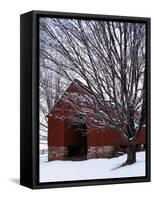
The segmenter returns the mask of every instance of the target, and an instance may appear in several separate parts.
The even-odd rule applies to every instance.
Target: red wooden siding
[[[64,146],[64,134],[65,132],[64,121],[61,120],[56,118],[48,117],[48,144],[49,148],[51,146]]]
[[[88,130],[88,145],[93,146],[112,145],[126,145],[126,144],[120,135],[120,134],[117,133],[110,129],[104,128],[100,129],[96,129],[92,128]],[[145,144],[145,128],[142,128],[142,129],[137,139],[136,144]]]

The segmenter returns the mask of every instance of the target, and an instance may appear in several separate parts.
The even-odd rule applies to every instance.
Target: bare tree
[[[40,93],[40,135],[40,142],[44,144],[45,143],[47,143],[47,132],[48,124],[47,117],[49,113],[53,107],[57,102],[63,93],[69,83],[60,75],[60,68],[57,69],[57,73],[48,69],[48,65],[49,67],[51,63],[47,60],[44,57],[41,50],[40,55],[40,79],[39,83]],[[42,49],[45,49],[45,47],[42,43]]]
[[[95,119],[97,119],[99,126],[111,128],[119,133],[128,146],[128,154],[126,164],[131,164],[136,162],[135,142],[145,121],[145,49],[145,24],[121,22],[85,20],[65,19],[58,19],[40,18],[40,30],[44,33],[45,37],[41,37],[41,43],[45,45],[44,49],[40,45],[40,49],[44,57],[51,64],[46,69],[53,71],[64,77],[70,81],[72,81],[70,74],[71,71],[85,84],[88,90],[84,90],[83,87],[78,86],[78,87],[87,99],[91,103],[92,107],[91,111],[95,111]],[[82,112],[91,112],[86,110]],[[60,72],[56,70],[60,68]]]

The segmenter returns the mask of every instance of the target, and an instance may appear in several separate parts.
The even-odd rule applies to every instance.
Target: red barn
[[[95,128],[97,127],[92,125],[96,122],[94,122],[89,119],[84,120],[84,115],[78,111],[77,107],[74,107],[74,101],[80,107],[86,106],[83,98],[78,99],[79,95],[81,98],[80,92],[76,84],[80,85],[80,87],[85,87],[80,81],[76,80],[72,82],[63,95],[60,100],[56,103],[54,107],[51,111],[48,116],[48,147],[49,151],[48,156],[48,160],[61,160],[75,158],[84,159],[104,157],[112,157],[116,150],[126,146],[125,142],[123,140],[119,134],[112,130],[108,128]],[[136,145],[145,144],[145,130],[143,127],[137,139]],[[71,99],[66,98],[71,93]],[[91,123],[88,122],[91,121]]]

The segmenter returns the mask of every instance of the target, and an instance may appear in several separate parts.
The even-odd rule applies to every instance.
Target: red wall
[[[64,146],[64,133],[65,129],[64,125],[64,121],[61,120],[56,118],[50,117],[48,117],[48,144],[49,148],[51,146]]]
[[[70,125],[69,121],[64,120],[60,120],[59,118],[48,117],[48,146],[60,146],[77,145],[81,145],[83,141],[83,137],[75,131],[75,129]],[[87,140],[87,145],[93,146],[112,145],[126,145],[121,136],[112,130],[110,129],[105,128],[99,129],[94,128],[90,128],[88,129]],[[136,144],[145,144],[145,128],[142,128],[140,133],[137,139]]]
[[[126,144],[123,140],[121,136],[112,130],[110,129],[105,128],[101,129],[96,129],[92,128],[88,130],[88,145],[93,146],[98,145],[96,146],[107,145],[124,145]],[[136,144],[145,144],[145,128],[142,128],[141,133],[140,133],[138,138],[136,142]]]
[[[146,144],[146,131],[145,127],[143,127],[140,132],[139,137],[137,139],[136,144]]]

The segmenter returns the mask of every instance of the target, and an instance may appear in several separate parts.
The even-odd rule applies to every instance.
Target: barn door
[[[68,146],[68,153],[69,157],[75,160],[81,160],[86,159],[87,155],[87,126],[85,121],[84,116],[83,114],[76,114],[74,118],[73,117],[72,130],[72,134],[75,134],[77,141],[74,145],[72,145]]]

